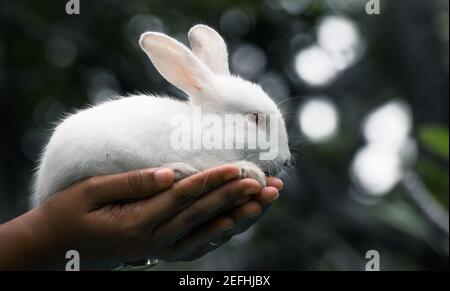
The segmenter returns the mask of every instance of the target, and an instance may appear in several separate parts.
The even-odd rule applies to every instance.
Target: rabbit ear
[[[200,93],[213,77],[213,74],[202,61],[197,58],[186,46],[174,39],[164,34],[153,32],[147,32],[142,35],[139,42],[141,47],[149,57],[161,75],[168,81],[191,96],[195,96]]]
[[[227,46],[225,42],[218,32],[211,28],[205,25],[196,25],[190,30],[188,35],[193,53],[201,59],[214,73],[222,75],[230,75]]]

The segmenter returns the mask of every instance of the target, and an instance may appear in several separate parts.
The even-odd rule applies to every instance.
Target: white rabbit
[[[171,117],[181,114],[192,117],[194,104],[200,106],[203,114],[222,114],[229,113],[244,114],[254,118],[254,126],[258,127],[258,119],[256,114],[281,114],[276,105],[260,86],[231,75],[229,69],[227,48],[223,39],[215,30],[203,25],[197,25],[190,30],[189,35],[192,51],[179,42],[161,33],[147,32],[141,36],[139,43],[159,72],[165,79],[189,95],[189,101],[180,101],[166,97],[142,95],[118,98],[78,112],[65,118],[56,128],[44,151],[35,177],[32,201],[34,206],[39,205],[50,195],[82,179],[98,175],[110,174],[144,168],[165,166],[174,169],[178,180],[210,167],[232,162],[241,168],[241,176],[254,178],[264,185],[265,181],[265,174],[277,174],[280,168],[290,161],[287,135],[283,119],[278,118],[278,156],[273,161],[262,161],[255,155],[261,149],[251,150],[242,149],[230,150],[186,150],[174,149],[170,145],[171,125],[170,121]]]

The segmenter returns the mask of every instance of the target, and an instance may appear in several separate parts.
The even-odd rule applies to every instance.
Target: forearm
[[[0,270],[13,270],[36,269],[46,268],[57,261],[56,257],[57,250],[52,253],[53,246],[45,228],[46,226],[42,224],[42,220],[39,216],[38,210],[32,210],[4,224],[0,225]]]

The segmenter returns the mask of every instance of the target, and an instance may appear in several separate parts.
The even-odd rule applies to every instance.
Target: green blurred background
[[[66,1],[31,1],[1,0],[0,8],[0,223],[26,211],[32,172],[52,126],[66,112],[98,102],[112,95],[141,92],[169,93],[182,98],[183,94],[162,79],[137,45],[139,35],[148,30],[164,32],[186,43],[188,29],[196,23],[208,24],[222,33],[229,45],[232,71],[261,84],[279,104],[286,117],[291,144],[296,156],[296,170],[291,172],[280,199],[258,224],[220,249],[194,262],[175,264],[160,264],[156,269],[225,270],[364,270],[367,250],[377,250],[381,257],[381,268],[385,270],[449,270],[448,168],[449,148],[448,125],[449,111],[449,2],[445,0],[407,0],[381,1],[381,15],[366,15],[365,0],[283,0],[249,1],[238,0],[182,1],[171,0],[125,1],[114,0],[81,1],[81,15],[65,14]]]

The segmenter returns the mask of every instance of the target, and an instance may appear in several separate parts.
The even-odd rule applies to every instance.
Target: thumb
[[[174,182],[174,174],[171,169],[163,168],[152,168],[132,171],[130,172],[111,175],[93,177],[83,182],[85,187],[83,192],[87,194],[89,201],[91,201],[95,204],[105,204],[113,202],[122,201],[141,199],[152,196],[170,187]]]

